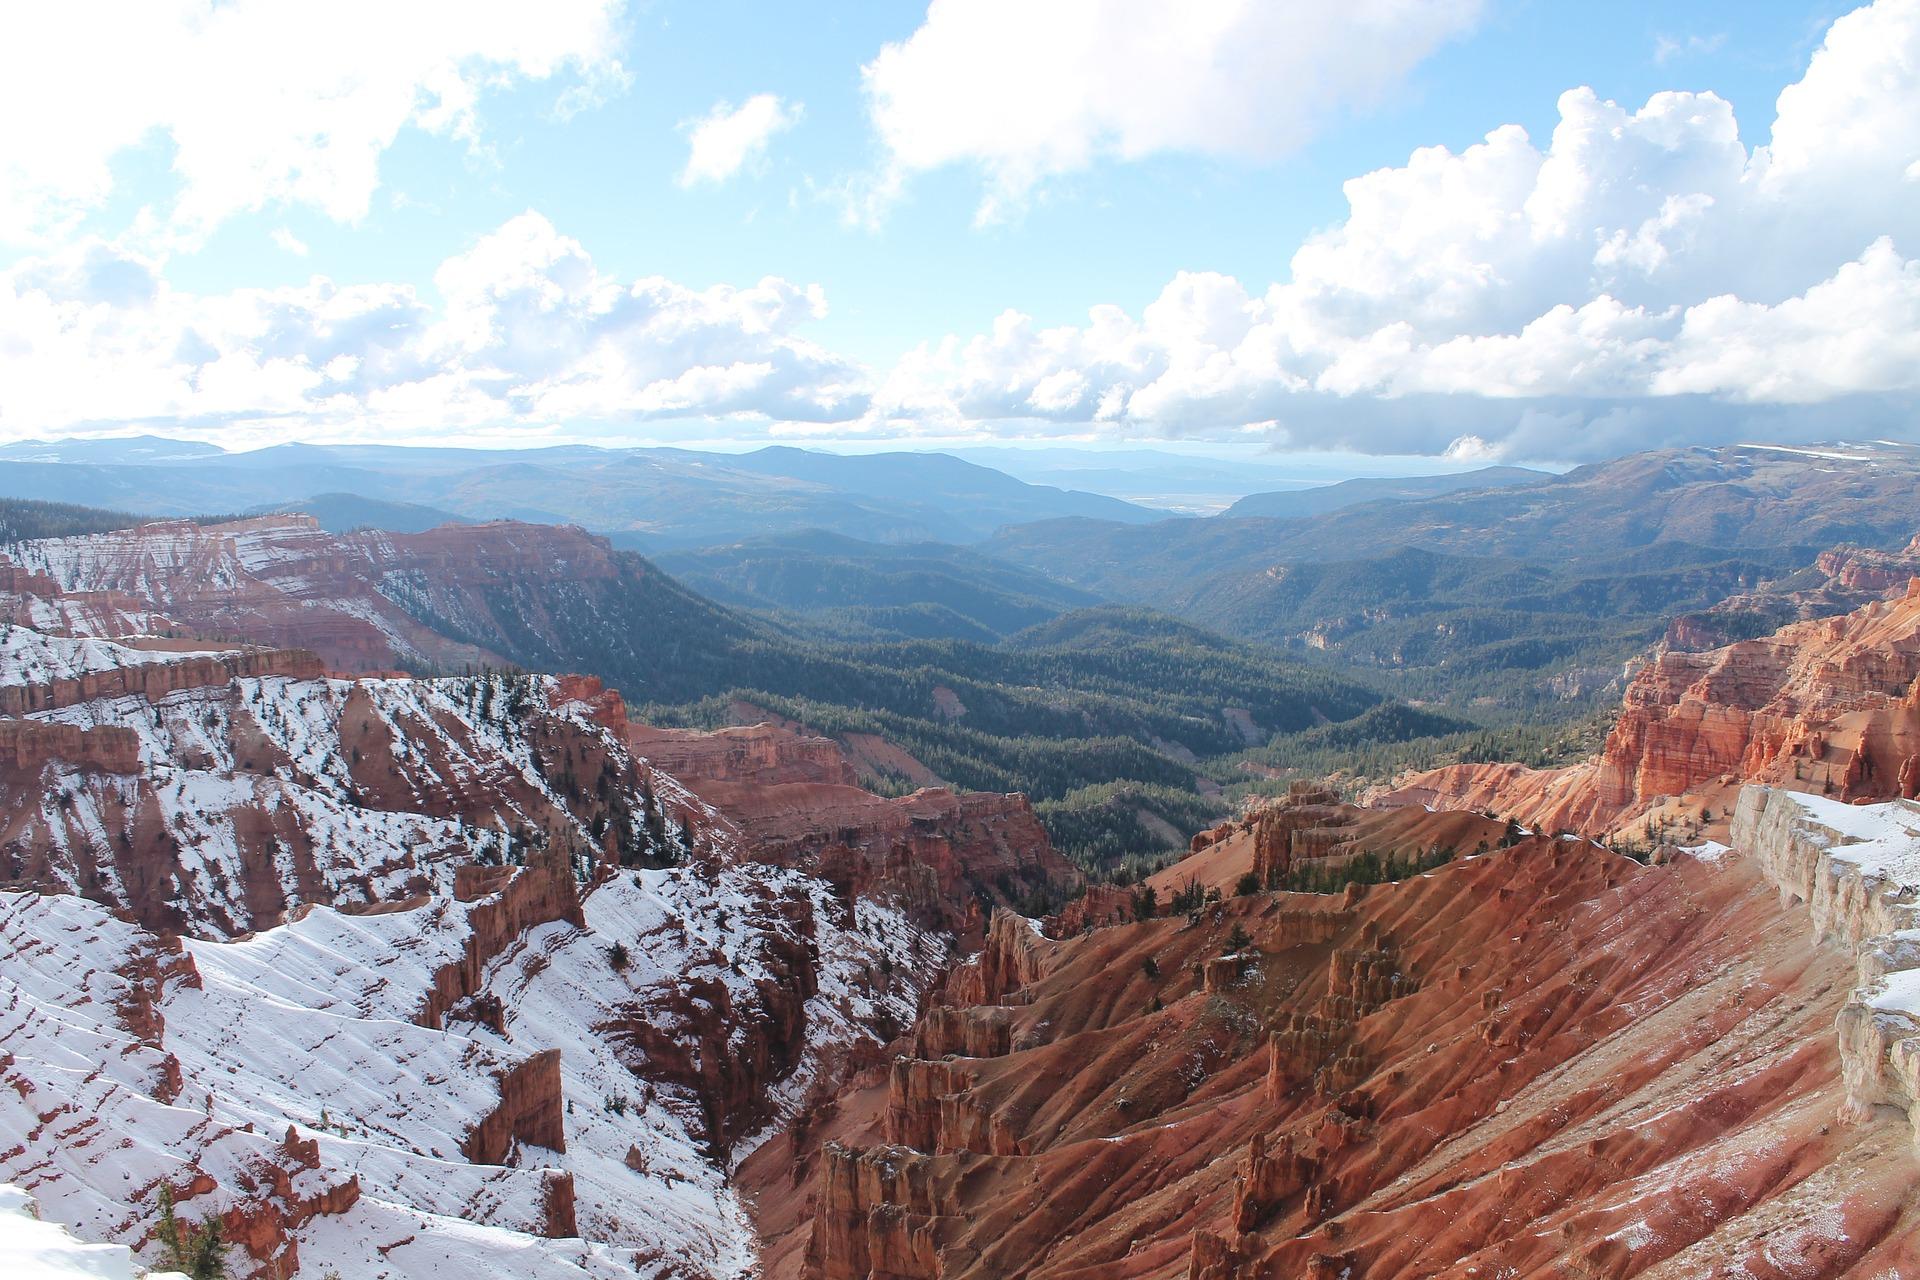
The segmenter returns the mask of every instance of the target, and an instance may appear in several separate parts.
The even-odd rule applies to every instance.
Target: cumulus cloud
[[[301,286],[201,295],[170,288],[154,264],[99,242],[83,243],[0,272],[0,434],[16,436],[134,424],[235,440],[298,433],[330,437],[482,434],[505,425],[532,432],[558,424],[625,423],[681,416],[833,421],[857,418],[867,406],[865,371],[799,336],[796,330],[825,313],[821,290],[770,277],[751,286],[692,289],[661,278],[620,281],[599,270],[583,248],[536,213],[519,215],[441,265],[435,277],[438,305],[407,285],[343,285],[318,277]]]
[[[195,236],[237,213],[281,203],[302,203],[344,222],[363,216],[378,182],[379,157],[408,126],[470,141],[478,136],[476,108],[483,91],[503,83],[570,75],[573,87],[618,81],[624,74],[615,56],[617,0],[560,0],[533,7],[502,0],[421,0],[399,5],[357,0],[315,6],[247,0],[73,0],[69,3],[7,5],[0,20],[0,117],[16,123],[0,131],[0,241],[52,244],[113,192],[113,162],[130,148],[159,143],[169,148],[180,191],[166,217],[176,234]]]
[[[729,180],[750,164],[763,160],[772,137],[795,126],[803,111],[800,103],[785,103],[771,92],[752,96],[736,108],[728,102],[718,102],[706,115],[683,125],[689,139],[689,158],[679,177],[680,186],[692,186],[702,182],[719,183]]]
[[[1112,432],[1218,433],[1269,422],[1278,436],[1381,450],[1535,451],[1533,457],[1579,457],[1692,428],[1702,436],[1759,429],[1829,435],[1850,421],[1911,435],[1920,358],[1920,212],[1920,0],[1882,0],[1836,21],[1802,79],[1781,94],[1770,139],[1748,148],[1729,103],[1709,93],[1659,93],[1635,111],[1576,88],[1559,99],[1559,121],[1544,149],[1517,126],[1502,126],[1459,154],[1438,146],[1347,183],[1348,217],[1298,248],[1287,281],[1256,292],[1226,275],[1181,272],[1137,317],[1115,306],[1094,307],[1086,324],[1043,329],[1011,312],[978,337],[922,344],[891,372],[878,398],[884,420],[1009,418],[1036,424],[1106,424]],[[1839,418],[1803,410],[1830,405]]]
[[[35,255],[0,273],[0,435],[133,426],[324,436],[519,433],[672,418],[749,418],[768,431],[878,436],[1019,433],[1212,436],[1395,453],[1572,460],[1656,445],[1736,438],[1913,437],[1920,407],[1920,0],[1879,0],[1836,21],[1799,81],[1780,94],[1770,130],[1742,129],[1731,104],[1709,93],[1660,92],[1635,108],[1578,88],[1563,94],[1549,139],[1504,125],[1459,152],[1436,146],[1346,183],[1347,216],[1297,247],[1285,280],[1265,285],[1210,272],[1180,272],[1143,308],[1094,305],[1083,323],[1046,326],[1009,311],[980,333],[923,341],[886,370],[869,370],[805,336],[827,309],[823,291],[777,278],[698,290],[660,277],[614,278],[537,213],[520,215],[441,264],[431,290],[315,279],[289,288],[195,295],[172,287],[151,259],[91,239]],[[989,153],[965,124],[918,156],[975,158],[1017,188],[1089,157],[1186,145],[1175,121],[1139,124],[1123,110],[1083,117],[1071,102],[1041,114],[1033,155]],[[1269,18],[1204,7],[1193,40],[1232,59],[1247,56],[1219,30]],[[1220,143],[1253,154],[1262,128],[1214,104],[1250,141]],[[937,3],[921,33],[973,18]],[[744,151],[737,139],[708,169],[716,181]],[[1026,93],[1022,51],[1006,84]],[[1066,40],[1067,62],[1092,56]],[[1202,55],[1169,51],[1177,68]]]
[[[1334,112],[1375,103],[1440,44],[1474,25],[1482,0],[1306,0],[1282,5],[1258,0],[1197,0],[1174,6],[1155,0],[1062,0],[1038,5],[1015,0],[932,0],[922,25],[904,41],[888,45],[862,70],[871,121],[888,155],[888,169],[873,188],[882,198],[900,188],[902,175],[958,163],[977,164],[989,179],[983,219],[1025,199],[1037,183],[1111,157],[1130,160],[1170,150],[1264,161],[1303,144]]]

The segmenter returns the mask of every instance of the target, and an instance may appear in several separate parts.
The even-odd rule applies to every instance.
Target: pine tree
[[[176,1215],[174,1196],[170,1187],[162,1185],[159,1192],[160,1220],[155,1229],[155,1235],[166,1251],[168,1265],[196,1280],[226,1280],[228,1274],[225,1257],[224,1225],[219,1216],[209,1213],[198,1224],[182,1223]]]

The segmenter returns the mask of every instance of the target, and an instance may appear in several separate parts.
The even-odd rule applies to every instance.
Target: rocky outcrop
[[[897,1280],[938,1280],[947,1274],[940,1259],[945,1238],[962,1224],[946,1189],[937,1185],[927,1158],[892,1148],[858,1153],[832,1144],[823,1153],[823,1172],[813,1235],[806,1259],[806,1275],[817,1280],[870,1280],[873,1276]]]
[[[585,918],[571,870],[555,853],[547,852],[538,863],[518,868],[463,866],[456,869],[455,894],[459,900],[476,902],[467,912],[468,929],[462,943],[460,958],[437,969],[416,1019],[423,1027],[438,1028],[482,990],[489,965],[536,926],[562,921],[582,928]],[[479,1010],[477,1020],[491,1020],[486,1010]]]
[[[1004,1007],[951,1006],[937,1004],[928,1008],[914,1028],[915,1055],[921,1058],[938,1058],[950,1055],[965,1057],[995,1057],[1009,1052],[1011,1047],[1011,1010]]]
[[[688,957],[690,970],[670,990],[616,1010],[603,1029],[625,1046],[635,1064],[644,1063],[649,1080],[679,1088],[701,1109],[698,1130],[716,1153],[730,1151],[734,1142],[761,1127],[771,1118],[768,1091],[798,1066],[808,1043],[808,1001],[817,994],[820,968],[812,903],[807,896],[765,885],[758,890],[757,908],[782,920],[786,928],[764,932],[758,966],[764,971],[745,993],[718,975],[737,968],[738,959],[717,949]]]
[[[1347,803],[1322,782],[1293,781],[1285,795],[1251,804],[1238,816],[1192,837],[1190,856],[1151,877],[1146,883],[1164,897],[1191,883],[1228,894],[1241,889],[1240,878],[1250,871],[1257,885],[1279,888],[1295,870],[1336,870],[1361,853],[1408,863],[1438,855],[1485,852],[1508,841],[1506,825],[1477,813],[1452,811],[1430,812],[1409,808],[1373,809]],[[1098,922],[1113,921],[1103,902],[1091,910]]]
[[[1797,621],[1834,616],[1855,610],[1870,602],[1903,596],[1911,579],[1920,578],[1920,536],[1907,546],[1896,551],[1848,545],[1823,552],[1809,569],[1724,600],[1706,610],[1680,615],[1670,621],[1664,642],[1669,649],[1696,651],[1718,648],[1773,631]]]
[[[0,553],[0,614],[13,624],[27,626],[46,634],[113,638],[178,633],[177,625],[154,609],[149,600],[121,591],[67,592],[51,576],[29,570]]]
[[[517,1147],[526,1143],[558,1153],[566,1153],[560,1050],[552,1049],[535,1053],[499,1076],[500,1104],[464,1137],[460,1146],[469,1160],[477,1164],[507,1164]]]
[[[940,998],[957,1005],[989,1006],[1002,1004],[1040,977],[1052,945],[1038,934],[1029,920],[1007,910],[995,911],[981,949],[947,976]],[[943,1038],[941,1031],[930,1034],[930,1042]],[[984,1018],[997,1016],[988,1012],[973,1015]]]
[[[0,684],[0,715],[19,716],[56,711],[94,700],[131,696],[155,703],[175,692],[228,685],[236,678],[286,677],[296,679],[314,679],[325,673],[316,655],[304,650],[243,649],[220,654],[186,654],[167,660],[120,666],[45,681]]]
[[[769,722],[705,732],[634,725],[627,732],[628,747],[655,767],[689,784],[714,783],[857,785],[853,769],[834,740],[797,733]]]
[[[851,786],[796,783],[767,785],[697,780],[689,785],[737,830],[736,845],[754,859],[807,872],[837,886],[846,899],[881,895],[899,903],[919,922],[977,941],[983,921],[982,906],[1005,906],[1032,895],[1066,891],[1081,882],[1080,872],[1054,851],[1028,800],[1022,795],[923,789],[905,797],[887,798]]]
[[[1770,893],[1752,859],[1679,856],[1645,867],[1579,840],[1535,836],[1399,881],[1328,894],[1258,893],[1227,897],[1194,913],[1075,930],[1051,942],[996,924],[972,976],[950,982],[919,1033],[929,1046],[954,1043],[957,1010],[974,1006],[1010,1023],[1005,1054],[902,1063],[819,1120],[820,1155],[798,1154],[813,1212],[774,1151],[748,1161],[740,1175],[767,1232],[767,1276],[893,1276],[1255,1280],[1278,1276],[1762,1274],[1790,1256],[1794,1275],[1900,1274],[1913,1265],[1912,1144],[1906,1119],[1885,1109],[1839,1125],[1845,1063],[1832,1029],[1854,986],[1850,960],[1818,940]],[[1229,881],[1252,868],[1257,838],[1250,828],[1211,841],[1191,859],[1222,858],[1205,876]],[[1240,965],[1235,982],[1205,982],[1219,960]],[[1249,940],[1230,958],[1223,943],[1239,932]]]
[[[1856,957],[1858,983],[1836,1021],[1849,1116],[1862,1120],[1880,1106],[1898,1107],[1913,1122],[1920,1122],[1920,805],[1908,800],[1855,808],[1765,786],[1748,786],[1741,795],[1732,830],[1735,847],[1752,857],[1789,904],[1805,908],[1817,936],[1843,946]]]
[[[358,1176],[336,1177],[323,1167],[318,1143],[290,1127],[280,1145],[259,1157],[235,1179],[242,1200],[219,1215],[226,1240],[243,1251],[253,1265],[246,1273],[248,1280],[272,1280],[297,1274],[300,1268],[299,1232],[318,1216],[346,1214],[359,1201],[362,1190]]]
[[[370,531],[334,536],[304,515],[274,515],[216,524],[162,520],[112,532],[15,544],[12,560],[36,585],[49,579],[68,595],[136,597],[188,634],[243,637],[271,647],[309,647],[334,671],[367,673],[419,666],[505,666],[510,637],[551,652],[559,631],[542,587],[562,572],[579,608],[593,592],[607,589],[623,572],[609,544],[574,527],[498,521],[405,534]]]
[[[139,740],[135,731],[118,725],[93,728],[31,720],[0,719],[0,769],[12,769],[36,775],[54,763],[118,774],[134,774],[140,769]]]
[[[1596,760],[1562,770],[1538,770],[1509,765],[1453,765],[1405,781],[1384,803],[1487,809],[1531,824],[1595,834],[1673,825],[1706,827],[1727,817],[1744,782],[1765,782],[1848,800],[1914,796],[1920,789],[1920,583],[1919,579],[1897,598],[1871,603],[1841,616],[1796,623],[1770,636],[1703,653],[1666,650],[1642,670],[1628,689],[1617,723]]]

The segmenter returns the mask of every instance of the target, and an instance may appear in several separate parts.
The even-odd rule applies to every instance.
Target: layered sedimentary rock
[[[729,822],[738,845],[759,860],[804,871],[838,886],[847,898],[880,893],[903,903],[915,918],[931,926],[976,938],[984,924],[983,908],[1078,885],[1080,872],[1054,851],[1028,800],[1022,795],[924,789],[904,797],[882,797],[848,784],[759,783],[693,779],[687,784]]]
[[[9,621],[47,635],[104,637],[167,636],[182,634],[179,625],[155,608],[150,599],[114,590],[68,592],[50,575],[27,569],[0,552],[0,611]]]
[[[1725,821],[1743,782],[1767,782],[1847,800],[1910,796],[1920,792],[1920,581],[1896,598],[1872,603],[1844,615],[1793,624],[1770,636],[1698,654],[1667,649],[1641,671],[1627,691],[1618,721],[1597,759],[1562,770],[1538,770],[1510,764],[1450,766],[1406,780],[1385,802],[1490,810],[1532,824],[1598,834],[1667,823],[1702,825]]]
[[[323,679],[311,654],[251,651],[213,656],[144,651],[100,642],[42,639],[41,647],[88,646],[63,666],[97,668],[40,681],[38,669],[15,664],[10,689],[30,704],[29,719],[0,721],[0,796],[0,876],[15,884],[86,892],[159,929],[225,933],[274,925],[303,904],[394,904],[449,889],[458,866],[554,860],[566,880],[571,859],[626,861],[665,851],[668,814],[684,829],[698,801],[634,763],[604,719],[610,712],[598,688],[525,677],[435,682]]]
[[[1717,648],[1778,629],[1793,622],[1848,613],[1872,601],[1902,596],[1911,580],[1920,576],[1920,536],[1898,551],[1846,545],[1823,552],[1810,568],[1722,601],[1711,608],[1673,618],[1664,639],[1669,648],[1696,651]]]
[[[762,785],[801,783],[855,786],[854,772],[838,745],[830,739],[802,734],[770,722],[706,732],[635,725],[628,731],[627,741],[633,752],[668,774],[690,783],[750,783]]]
[[[275,515],[218,524],[166,520],[100,534],[22,542],[10,548],[10,564],[24,593],[48,599],[47,582],[69,603],[42,608],[49,616],[96,615],[103,619],[89,634],[125,634],[130,625],[113,618],[137,618],[148,631],[178,628],[199,635],[241,636],[270,647],[311,649],[337,672],[374,672],[415,665],[506,665],[497,648],[509,634],[537,647],[552,641],[558,627],[582,621],[549,617],[540,586],[561,576],[573,590],[575,607],[586,609],[593,592],[615,582],[622,572],[608,543],[577,528],[503,521],[402,534],[370,531],[335,536],[304,515]],[[88,602],[115,601],[113,611]]]
[[[1920,806],[1910,801],[1854,807],[1776,788],[1749,786],[1741,794],[1731,833],[1737,847],[1749,853],[1790,905],[1803,905],[1815,934],[1854,953],[1858,983],[1836,1021],[1850,1116],[1864,1120],[1879,1106],[1897,1106],[1911,1120],[1920,1119]]]
[[[863,1097],[849,1094],[804,1147],[773,1141],[743,1168],[767,1242],[768,1277],[1076,1277],[1247,1280],[1278,1276],[1561,1275],[1905,1275],[1918,1266],[1912,1130],[1898,1111],[1843,1106],[1850,1066],[1834,1020],[1856,999],[1853,957],[1814,936],[1801,907],[1783,903],[1754,857],[1682,855],[1645,867],[1583,840],[1533,837],[1402,880],[1326,894],[1248,893],[1182,915],[1078,929],[1056,940],[996,923],[993,945],[941,988],[914,1047],[954,1055],[903,1059]],[[1204,843],[1221,879],[1252,869],[1258,837],[1242,830]],[[1008,1033],[970,1041],[968,1013]]]
[[[725,1170],[735,1141],[829,1094],[906,1026],[950,942],[910,923],[877,882],[850,888],[756,860],[738,828],[665,771],[633,755],[624,701],[594,679],[489,675],[432,680],[327,677],[313,654],[11,629],[6,633],[0,687],[18,717],[0,720],[0,871],[17,891],[0,899],[0,931],[14,963],[0,978],[0,1169],[93,1234],[151,1251],[159,1187],[171,1187],[185,1219],[221,1218],[237,1275],[286,1277],[301,1269],[415,1276],[628,1274],[685,1277],[733,1274],[745,1254]],[[112,1070],[79,1079],[74,1062],[111,1063]]]
[[[1189,884],[1233,893],[1241,876],[1251,871],[1260,887],[1279,887],[1290,872],[1317,867],[1335,870],[1362,853],[1409,862],[1445,851],[1452,854],[1488,851],[1509,839],[1507,825],[1478,813],[1454,811],[1426,812],[1403,806],[1390,809],[1369,808],[1343,802],[1328,785],[1305,780],[1292,783],[1286,795],[1252,804],[1238,816],[1193,836],[1190,856],[1150,878],[1147,884],[1163,895]]]

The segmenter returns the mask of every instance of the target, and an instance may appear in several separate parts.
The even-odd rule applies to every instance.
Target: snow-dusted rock
[[[1920,803],[1904,800],[1861,806],[1752,784],[1743,789],[1733,823],[1733,844],[1753,856],[1787,900],[1806,904],[1816,932],[1856,951],[1860,984],[1837,1021],[1850,1113],[1858,1116],[1879,1105],[1894,1105],[1920,1121]]]

